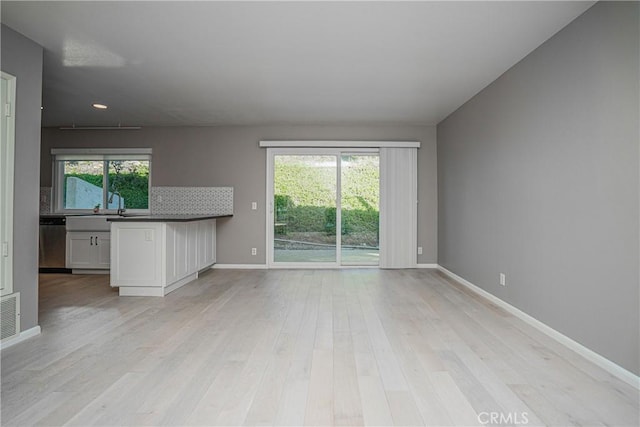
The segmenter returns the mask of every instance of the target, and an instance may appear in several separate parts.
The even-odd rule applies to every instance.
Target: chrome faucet
[[[113,199],[116,194],[118,195],[118,204],[117,215],[122,215],[126,210],[122,202],[122,197],[118,190],[114,191],[113,191],[109,199],[108,198],[108,203],[112,203]]]

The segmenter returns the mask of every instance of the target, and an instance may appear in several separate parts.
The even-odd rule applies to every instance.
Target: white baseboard
[[[7,348],[24,341],[37,335],[41,334],[41,328],[39,325],[34,327],[27,330],[21,332],[17,335],[13,337],[0,342],[0,350]]]
[[[461,284],[477,294],[489,300],[556,341],[562,344],[603,369],[612,375],[637,389],[640,389],[640,377],[620,366],[610,360],[566,336],[508,303],[459,276],[443,267],[438,265],[438,269],[443,273]]]
[[[435,269],[439,268],[439,265],[436,263],[418,263],[416,267],[416,268],[421,269]]]
[[[268,269],[268,266],[265,264],[215,264],[210,267],[212,269]],[[338,268],[343,269],[348,269],[379,268],[377,265],[373,266],[362,265],[354,266],[347,265],[343,265],[338,267],[329,267],[332,269]],[[439,268],[439,265],[434,263],[435,264],[426,263],[428,264],[417,264],[415,268],[424,269],[435,269]],[[315,266],[307,266],[305,268],[313,269],[317,269],[321,267]]]
[[[267,269],[267,265],[265,264],[215,264],[210,268],[215,269]]]

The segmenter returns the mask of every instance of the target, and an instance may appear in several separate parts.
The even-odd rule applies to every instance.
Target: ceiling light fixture
[[[98,103],[93,103],[92,106],[97,109],[106,109],[108,108],[107,105],[102,104]]]

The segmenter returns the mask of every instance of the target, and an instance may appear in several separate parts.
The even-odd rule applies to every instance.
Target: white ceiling
[[[44,46],[43,125],[221,125],[230,124],[393,123],[436,124],[593,4],[579,1],[427,2],[151,2],[15,2],[1,1],[1,22]],[[90,106],[95,102],[107,103],[109,110],[99,112]]]

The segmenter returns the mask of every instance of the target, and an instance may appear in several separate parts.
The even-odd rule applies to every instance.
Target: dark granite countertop
[[[72,216],[89,216],[92,214],[88,213],[59,213],[48,212],[44,213],[39,213],[40,218],[62,218]]]
[[[206,215],[202,214],[196,215],[160,215],[162,214],[154,215],[125,215],[123,216],[118,216],[108,217],[106,221],[117,222],[186,222],[231,217],[234,215]]]

